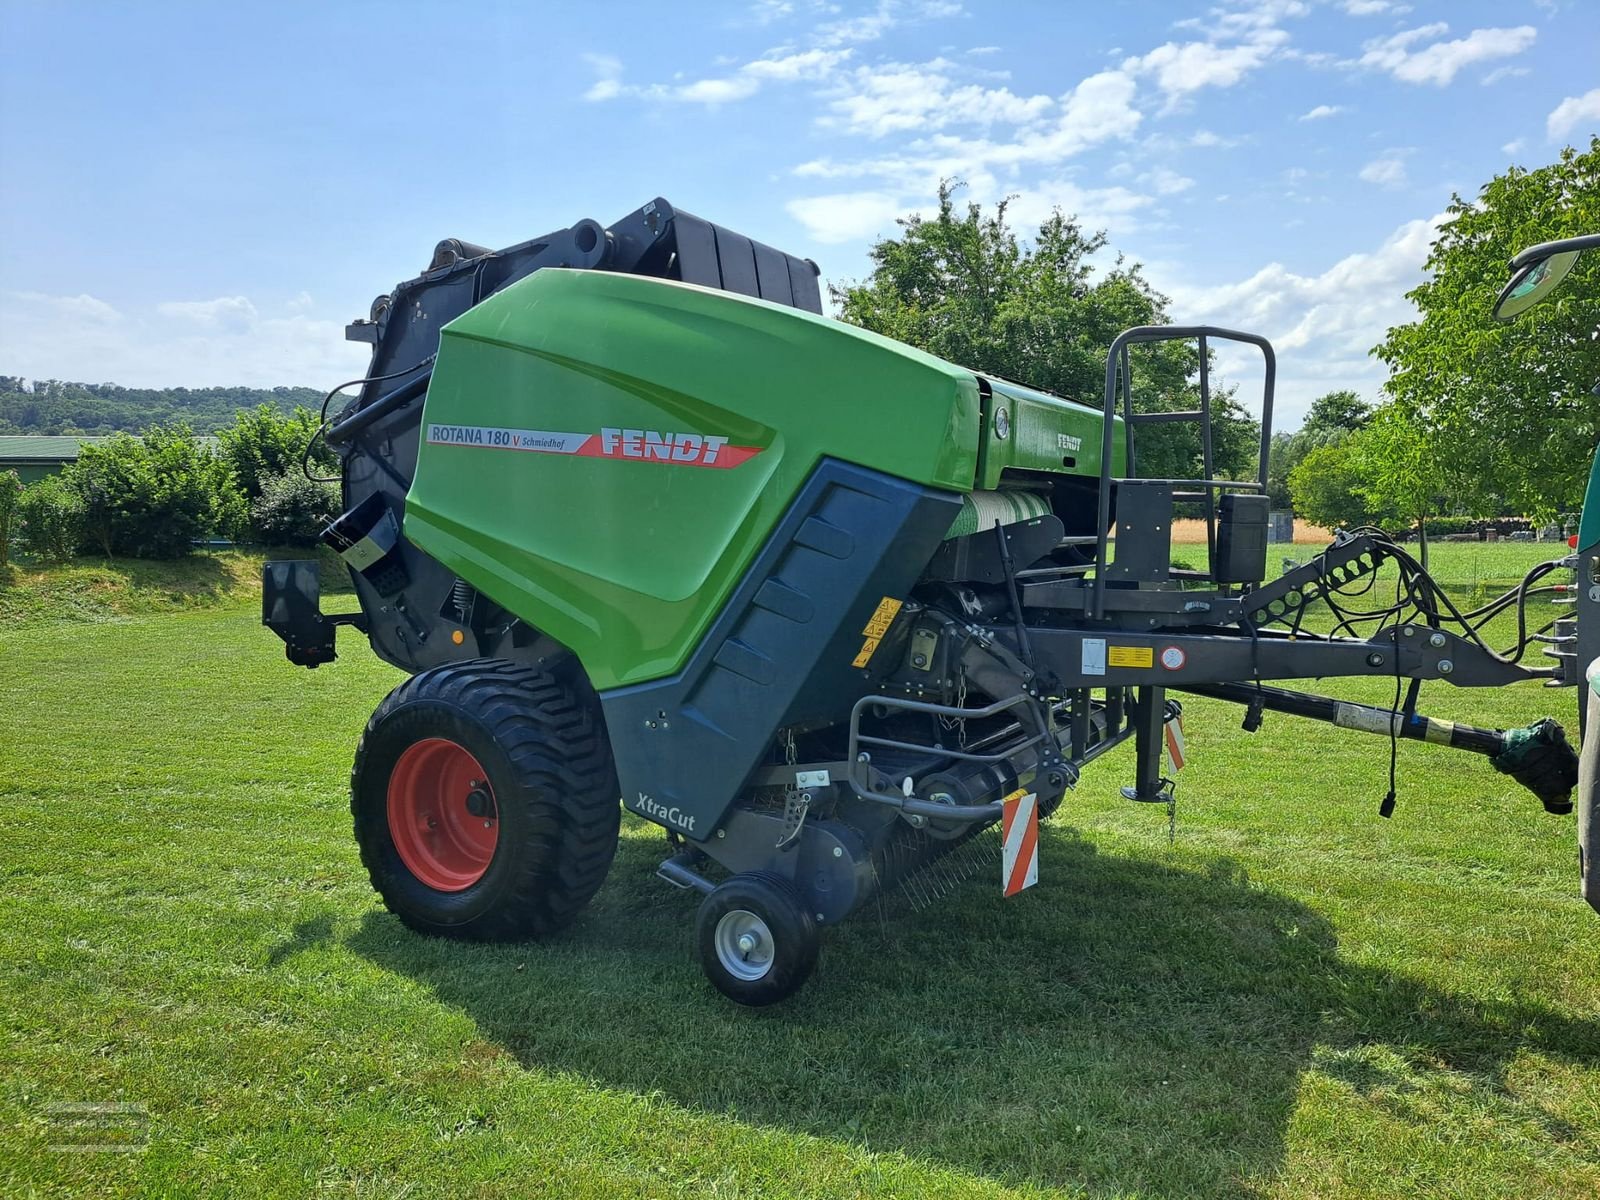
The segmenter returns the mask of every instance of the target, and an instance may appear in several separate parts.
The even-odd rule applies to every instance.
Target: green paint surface
[[[1600,448],[1597,448],[1584,498],[1578,535],[1578,549],[1586,550],[1600,542]]]
[[[423,416],[424,439],[404,518],[406,537],[492,599],[577,652],[597,689],[669,676],[682,665],[816,465],[829,456],[937,489],[966,493],[977,486],[986,428],[975,374],[879,335],[792,308],[709,289],[622,274],[545,269],[504,290],[445,326]],[[1043,444],[1050,419],[1067,419],[1098,458],[1099,414],[1017,388],[1025,426]],[[1009,461],[1062,472],[1060,453],[1009,450]],[[708,457],[712,438],[726,439],[711,466],[691,460]]]
[[[986,405],[988,411],[979,469],[979,487],[992,490],[1001,487],[1006,472],[1022,470],[1099,477],[1102,452],[1103,415],[1101,410],[1006,381],[988,378],[992,393]],[[1113,461],[1116,474],[1124,473],[1126,457],[1126,434],[1120,417],[1113,424]],[[996,423],[1000,409],[1006,410],[1007,437],[998,438]]]

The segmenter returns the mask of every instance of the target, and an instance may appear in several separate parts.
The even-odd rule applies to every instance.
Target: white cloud
[[[1390,0],[1343,0],[1342,6],[1345,12],[1352,16],[1362,16],[1377,15],[1389,12],[1400,15],[1411,11],[1411,6],[1391,3]]]
[[[584,56],[601,75],[585,94],[587,101],[604,101],[626,96],[655,100],[702,104],[711,107],[749,99],[769,83],[791,83],[826,79],[851,56],[850,49],[812,50],[774,54],[747,62],[728,75],[703,78],[685,83],[634,85],[621,83],[621,62],[608,56],[590,55]]]
[[[113,306],[91,295],[61,296],[29,291],[12,291],[4,294],[4,299],[20,309],[32,309],[48,314],[48,319],[88,325],[105,325],[120,321],[123,317]],[[0,323],[0,331],[6,327]]]
[[[1201,30],[1209,37],[1225,39],[1243,37],[1262,30],[1271,29],[1285,19],[1306,16],[1310,10],[1304,0],[1250,0],[1234,8],[1214,7],[1203,17],[1182,19],[1173,23],[1173,28]]]
[[[1359,178],[1364,181],[1386,187],[1401,187],[1407,182],[1407,173],[1404,153],[1397,151],[1387,151],[1378,158],[1364,165],[1359,172]]]
[[[1165,167],[1159,167],[1142,177],[1143,181],[1149,184],[1159,195],[1175,195],[1191,188],[1195,181]]]
[[[814,239],[822,243],[831,244],[868,238],[889,230],[897,217],[902,216],[906,209],[895,194],[879,191],[863,191],[793,199],[785,205],[786,211],[803,225]]]
[[[245,296],[230,296],[204,301],[165,302],[157,304],[156,310],[160,315],[206,328],[221,327],[239,328],[247,326],[257,319],[258,313],[252,302]]]
[[[1008,216],[1019,228],[1026,229],[1037,226],[1057,209],[1075,218],[1084,229],[1089,231],[1106,230],[1113,238],[1122,238],[1140,230],[1145,224],[1143,214],[1155,205],[1152,198],[1121,186],[1105,188],[1087,188],[1067,179],[1049,179],[1015,192],[1008,209]]]
[[[849,57],[850,51],[813,50],[754,60],[741,68],[741,74],[765,81],[792,81],[823,78]]]
[[[1481,84],[1485,86],[1491,86],[1505,79],[1522,77],[1531,73],[1531,69],[1527,67],[1515,66],[1502,66],[1490,72],[1481,79]]]
[[[978,192],[985,191],[995,171],[1014,172],[1024,167],[1055,165],[1103,142],[1131,136],[1143,118],[1132,102],[1137,88],[1132,79],[1118,71],[1107,71],[1085,78],[1051,107],[1049,116],[1003,138],[966,138],[940,132],[913,140],[902,152],[882,157],[842,161],[829,158],[808,161],[795,168],[796,176],[825,179],[872,178],[890,186],[896,194],[931,195],[941,178],[964,178]]]
[[[1297,119],[1303,122],[1325,119],[1346,111],[1343,106],[1336,105],[1320,104],[1311,109]]]
[[[585,61],[596,73],[597,79],[584,94],[584,99],[593,102],[612,99],[621,94],[620,77],[623,69],[621,61],[614,56],[589,53],[582,56]]]
[[[1562,139],[1583,121],[1591,121],[1600,127],[1600,88],[1596,88],[1578,97],[1566,97],[1547,117],[1547,134],[1551,141]]]
[[[794,4],[789,0],[757,0],[751,5],[746,18],[748,22],[759,26],[773,23],[787,18],[793,15],[795,11]]]
[[[993,45],[986,45],[969,48],[966,53],[972,56],[988,56],[1000,52],[1001,47]]]
[[[1133,56],[1123,61],[1122,70],[1131,75],[1154,75],[1157,86],[1168,96],[1169,108],[1189,93],[1208,87],[1230,88],[1261,65],[1289,39],[1287,34],[1275,28],[1263,28],[1251,34],[1247,40],[1234,45],[1221,45],[1211,42],[1167,43],[1141,56]]]
[[[1508,155],[1514,156],[1520,153],[1525,144],[1525,139],[1516,139],[1507,143],[1502,146],[1502,151]]]
[[[876,41],[897,26],[908,22],[949,18],[964,15],[963,6],[950,0],[880,0],[872,12],[819,25],[814,32],[817,39],[824,46],[839,46]]]
[[[1463,68],[1474,63],[1513,56],[1527,50],[1536,41],[1537,33],[1533,26],[1475,29],[1464,38],[1449,41],[1435,40],[1448,32],[1448,25],[1439,21],[1366,43],[1357,65],[1383,70],[1402,82],[1447,86]],[[1431,43],[1419,49],[1412,48],[1423,42]]]
[[[122,311],[95,297],[0,292],[0,360],[10,372],[28,377],[116,382],[128,386],[329,386],[364,373],[370,349],[344,340],[342,322],[316,320],[294,310],[299,298],[289,302],[289,315],[264,317],[249,297],[233,296],[207,301],[178,301]]]
[[[1174,319],[1182,323],[1212,322],[1265,333],[1279,350],[1276,428],[1292,428],[1302,418],[1312,399],[1330,390],[1346,387],[1375,399],[1387,373],[1384,365],[1368,355],[1389,327],[1415,319],[1416,313],[1404,295],[1421,280],[1429,246],[1448,215],[1442,213],[1428,219],[1408,221],[1396,228],[1377,249],[1348,255],[1319,274],[1300,274],[1275,261],[1236,283],[1199,286],[1168,278],[1155,266],[1146,269],[1156,287],[1171,296]],[[1247,353],[1219,350],[1219,367],[1226,376],[1239,380],[1259,376],[1259,361]],[[1241,386],[1240,399],[1252,398],[1248,388]]]
[[[956,85],[950,74],[951,63],[938,59],[923,65],[891,64],[857,68],[840,86],[841,94],[830,103],[831,114],[818,123],[875,138],[898,132],[939,130],[953,124],[1026,124],[1044,115],[1054,105],[1050,96],[1019,97],[1006,88],[988,89],[974,84]]]

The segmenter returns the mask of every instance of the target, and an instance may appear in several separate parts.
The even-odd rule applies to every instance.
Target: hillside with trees
[[[317,409],[324,395],[311,388],[279,387],[269,389],[238,387],[140,389],[107,383],[92,384],[51,380],[28,380],[21,377],[0,375],[0,434],[105,435],[121,432],[138,433],[153,427],[184,424],[197,434],[213,434],[234,424],[235,414],[265,404],[286,416],[298,406]]]

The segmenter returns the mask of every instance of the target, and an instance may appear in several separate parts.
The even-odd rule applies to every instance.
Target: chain
[[[937,719],[944,729],[957,731],[958,748],[965,749],[967,744],[966,718],[948,718],[941,716]],[[964,668],[958,677],[958,682],[956,698],[956,707],[965,709],[967,696],[967,678]]]
[[[786,729],[781,736],[786,765],[795,765],[798,759],[795,737],[792,729]]]

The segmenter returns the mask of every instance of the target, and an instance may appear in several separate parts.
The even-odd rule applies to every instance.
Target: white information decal
[[[1084,638],[1082,642],[1081,663],[1081,674],[1092,675],[1102,676],[1106,674],[1107,661],[1106,640],[1099,638]]]

